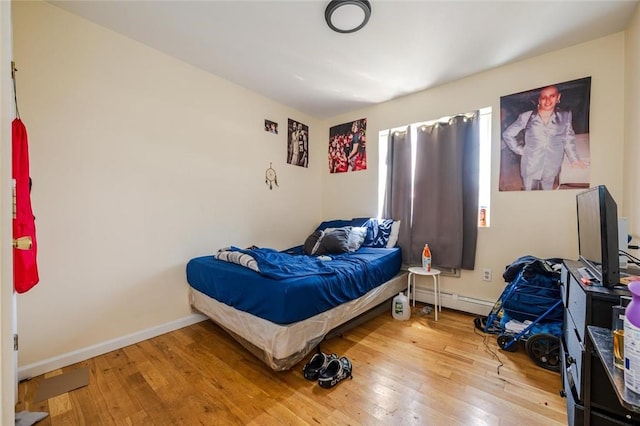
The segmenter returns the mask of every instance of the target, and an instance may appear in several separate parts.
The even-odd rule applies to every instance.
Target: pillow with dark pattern
[[[386,248],[390,237],[392,226],[394,221],[391,219],[379,219],[373,218],[368,221],[366,225],[368,229],[366,238],[362,246],[376,248]]]

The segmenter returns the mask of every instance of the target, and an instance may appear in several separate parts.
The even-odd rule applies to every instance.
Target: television
[[[579,259],[591,277],[592,284],[610,287],[618,285],[620,276],[619,263],[619,256],[617,204],[604,185],[600,185],[576,194],[579,250]]]

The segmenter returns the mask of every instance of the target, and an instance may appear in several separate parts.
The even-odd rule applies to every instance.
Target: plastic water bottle
[[[411,314],[410,309],[408,297],[401,292],[396,296],[394,297],[392,305],[392,315],[394,319],[403,321],[409,319]]]
[[[428,244],[425,244],[425,246],[422,253],[422,268],[426,270],[427,271],[431,271],[431,252]]]
[[[640,281],[634,281],[628,284],[628,290],[632,293],[632,300],[625,310],[624,331],[624,382],[626,388],[636,393],[640,394]]]

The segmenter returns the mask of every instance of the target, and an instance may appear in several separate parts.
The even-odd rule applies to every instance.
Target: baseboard
[[[67,366],[134,344],[202,321],[209,319],[206,316],[198,313],[194,313],[188,316],[166,323],[97,344],[24,366],[18,367],[18,380],[22,380],[33,377]]]
[[[24,366],[18,367],[18,379],[22,380],[33,377],[64,367],[149,339],[208,319],[205,315],[194,313],[189,316],[114,339]],[[449,293],[441,293],[441,306],[461,311],[481,315],[488,315],[495,303]],[[416,288],[416,301],[433,304],[434,299],[433,291],[428,289]]]
[[[495,302],[472,298],[450,293],[441,293],[441,298],[440,298],[442,306],[448,308],[460,311],[484,316],[488,315],[495,303]],[[416,288],[416,300],[425,303],[434,304],[434,294],[433,290],[421,288]]]

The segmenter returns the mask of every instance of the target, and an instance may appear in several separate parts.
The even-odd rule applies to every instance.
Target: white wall
[[[625,142],[625,160],[624,189],[625,201],[623,205],[623,214],[629,218],[629,233],[634,236],[634,243],[637,244],[640,237],[640,184],[640,138],[640,13],[640,6],[637,6],[630,24],[625,32],[625,57],[626,61],[625,74]],[[638,257],[640,253],[636,251],[634,254]]]
[[[41,283],[28,293],[19,296],[20,367],[27,366],[188,317],[191,313],[187,301],[184,268],[188,258],[211,253],[222,246],[255,244],[283,248],[299,243],[321,219],[375,215],[377,208],[377,135],[380,130],[488,106],[494,109],[492,168],[492,227],[480,230],[476,271],[465,271],[460,279],[444,278],[442,290],[494,302],[504,286],[499,274],[518,255],[576,258],[575,191],[526,193],[497,191],[499,163],[499,96],[558,82],[592,75],[591,125],[592,183],[605,183],[627,212],[638,208],[637,171],[623,188],[622,154],[637,158],[639,129],[627,123],[626,136],[636,144],[623,146],[625,79],[637,96],[627,97],[627,117],[638,117],[638,83],[629,76],[638,74],[638,13],[629,34],[622,33],[493,70],[440,87],[323,121],[304,115],[42,2],[15,2],[14,7],[14,56],[20,69],[20,111],[29,131],[34,185],[32,196],[38,232]],[[368,117],[368,171],[329,175],[326,161],[329,126]],[[289,117],[310,125],[311,159],[309,170],[286,165],[286,122]],[[269,192],[264,183],[264,171],[270,161],[277,168],[280,187]],[[265,117],[280,123],[281,135],[274,136],[261,130]],[[479,271],[486,266],[494,270],[493,283],[482,283]],[[638,219],[630,222],[637,236]]]
[[[329,218],[348,217],[357,214],[376,214],[377,194],[378,134],[381,130],[469,111],[489,106],[493,109],[492,150],[491,227],[479,230],[475,271],[463,271],[461,278],[443,278],[442,291],[493,302],[505,288],[501,275],[507,265],[518,257],[529,254],[544,258],[554,257],[577,258],[577,240],[575,204],[576,190],[528,192],[499,192],[500,130],[499,123],[500,97],[550,84],[592,76],[590,128],[591,156],[591,184],[606,184],[620,205],[624,202],[623,181],[624,77],[624,32],[614,35],[492,70],[445,85],[334,118],[326,123],[330,126],[363,117],[368,117],[367,138],[368,171],[333,175],[324,171],[324,215]],[[481,281],[482,268],[492,268],[494,280],[490,283]]]
[[[19,362],[20,368],[191,316],[187,296],[185,264],[192,257],[211,254],[223,246],[256,244],[282,249],[301,243],[321,219],[321,170],[326,169],[326,154],[318,142],[323,131],[317,120],[146,47],[43,2],[15,2],[13,18],[15,59],[20,69],[19,99],[21,115],[28,129],[33,183],[32,200],[38,230],[40,283],[18,299],[20,345]],[[299,120],[310,127],[310,165],[308,169],[285,164],[287,118]],[[279,187],[269,191],[263,174],[271,161],[278,173]],[[280,135],[273,135],[264,131],[264,118],[279,122]]]

